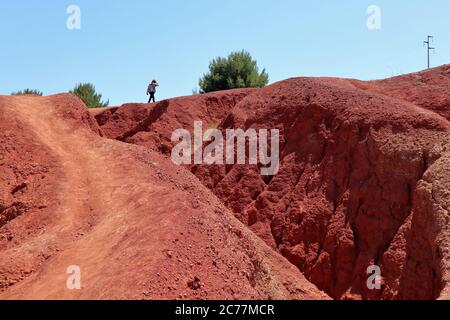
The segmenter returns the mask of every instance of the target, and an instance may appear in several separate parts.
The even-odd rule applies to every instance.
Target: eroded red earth
[[[327,78],[294,78],[261,89],[237,90],[167,100],[154,104],[130,104],[89,114],[77,99],[64,95],[43,98],[23,97],[0,97],[1,150],[0,167],[0,297],[5,298],[184,298],[237,298],[324,299],[329,296],[336,299],[450,299],[449,277],[450,161],[450,65],[424,72],[373,82]],[[279,129],[281,138],[281,160],[279,174],[269,177],[260,176],[258,165],[197,165],[184,168],[175,166],[170,160],[172,131],[181,128],[193,131],[194,121],[202,121],[206,129]],[[82,290],[75,292],[65,289],[65,267],[78,264],[86,277]],[[381,291],[367,288],[367,267],[380,266],[383,278]]]

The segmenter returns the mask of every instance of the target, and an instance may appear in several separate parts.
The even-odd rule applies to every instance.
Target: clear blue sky
[[[209,61],[214,57],[226,55],[231,51],[247,49],[269,73],[272,82],[295,76],[332,76],[374,79],[423,69],[426,65],[426,52],[421,45],[427,34],[435,35],[436,54],[432,58],[433,66],[450,62],[450,0],[324,0],[320,1],[292,0],[166,0],[162,1],[146,0],[17,0],[12,1],[0,1],[0,94],[9,94],[13,91],[30,87],[50,94],[69,91],[77,82],[92,82],[101,93],[115,105],[133,101],[146,101],[146,85],[155,77],[161,84],[157,99],[191,94],[198,85],[198,78],[207,71]],[[378,31],[367,30],[367,7],[372,4],[380,6],[382,13],[382,29]],[[66,29],[67,7],[76,3],[81,9],[81,30]]]

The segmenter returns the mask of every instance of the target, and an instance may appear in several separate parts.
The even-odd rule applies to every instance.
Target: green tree
[[[269,81],[269,77],[265,69],[260,72],[256,62],[248,52],[244,51],[231,53],[227,58],[220,57],[213,60],[209,66],[209,72],[202,77],[199,82],[201,93],[206,93],[214,91],[242,88],[260,88],[266,86]]]
[[[90,83],[86,83],[82,84],[81,83],[77,85],[76,85],[74,89],[69,92],[79,97],[85,104],[88,108],[98,108],[107,107],[109,104],[109,100],[105,102],[102,101],[102,95],[96,92],[94,85]]]
[[[41,91],[27,88],[28,89],[17,91],[18,92],[13,92],[12,95],[28,95],[43,96],[43,93]]]

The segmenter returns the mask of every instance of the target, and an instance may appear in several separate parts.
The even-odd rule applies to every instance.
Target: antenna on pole
[[[431,43],[434,41],[434,37],[432,36],[428,36],[427,39],[427,41],[424,41],[424,47],[426,44],[427,48],[427,52],[428,64],[428,70],[430,67],[430,53],[432,49],[434,53],[435,48],[433,47],[431,47]]]

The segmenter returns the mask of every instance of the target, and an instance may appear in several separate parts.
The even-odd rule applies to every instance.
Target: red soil
[[[274,251],[239,222],[225,206],[187,170],[173,165],[169,159],[146,148],[107,139],[81,101],[69,94],[47,97],[0,97],[0,299],[205,299],[328,299],[326,295],[305,279],[299,270]],[[81,268],[82,290],[67,290],[67,268],[74,264]],[[220,109],[239,101],[245,90],[213,103],[224,103],[215,110],[207,109],[205,118],[214,119],[226,111]],[[141,113],[136,112],[136,118],[160,114],[149,107]],[[136,110],[125,115],[130,116],[139,108],[131,106],[115,112],[115,117],[128,109]],[[214,99],[203,99],[206,108]],[[180,107],[175,102],[169,102],[168,107]],[[158,141],[159,137],[149,134],[145,136]]]
[[[99,114],[94,114],[99,124],[106,135],[110,138],[147,147],[156,151],[162,152],[166,154],[170,154],[172,145],[170,140],[172,132],[175,128],[182,128],[193,131],[194,120],[202,119],[205,129],[217,127],[224,118],[229,114],[236,104],[249,94],[256,91],[253,89],[242,89],[211,94],[177,98],[163,101],[155,105],[149,104],[127,104],[119,108],[111,108]]]
[[[266,178],[260,176],[256,166],[195,166],[190,169],[234,214],[271,247],[282,254],[320,289],[337,299],[425,299],[450,298],[450,234],[448,229],[450,206],[450,179],[446,171],[450,163],[449,122],[450,66],[445,66],[428,71],[380,81],[364,82],[355,80],[300,78],[280,82],[260,90],[228,92],[174,99],[151,105],[128,105],[103,112],[96,117],[106,137],[152,148],[168,155],[171,149],[170,137],[173,130],[180,128],[191,130],[194,120],[200,120],[220,129],[232,128],[279,129],[281,133],[281,167],[278,175]],[[382,268],[383,290],[371,291],[366,287],[367,268],[375,263]]]
[[[450,95],[449,91],[450,85],[450,65],[440,67],[417,73],[400,76],[385,80],[368,82],[360,86],[367,90],[384,94],[396,98],[402,99],[433,111],[450,120]]]

